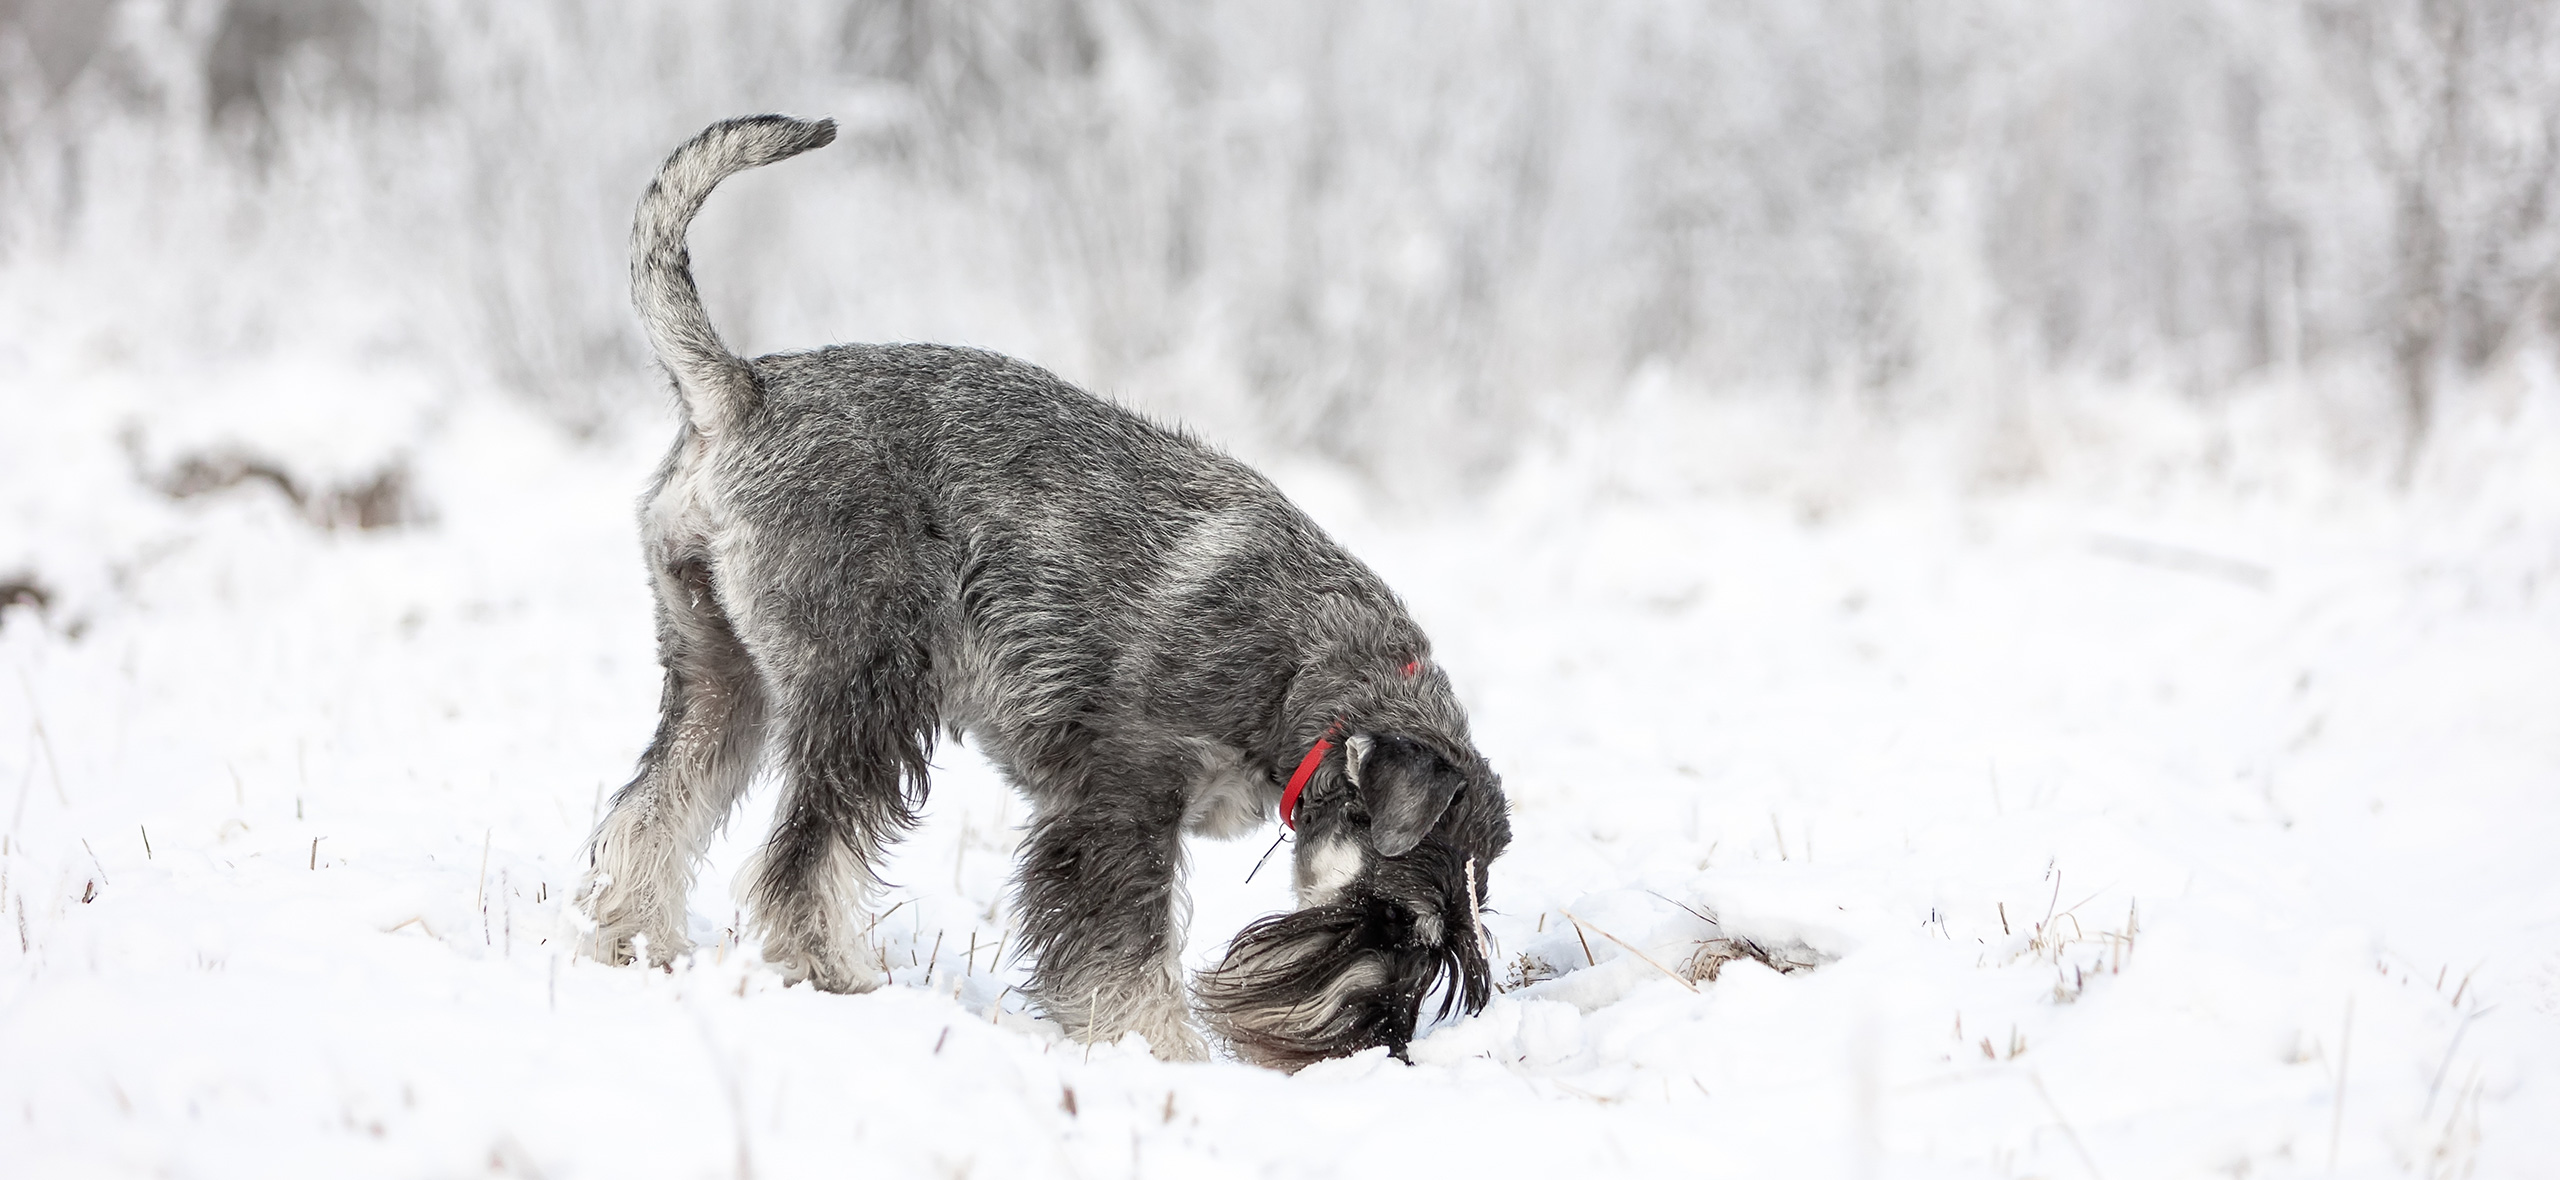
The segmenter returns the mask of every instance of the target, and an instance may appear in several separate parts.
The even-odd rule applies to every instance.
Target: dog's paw
[[[782,974],[786,986],[805,982],[817,990],[839,994],[859,994],[875,990],[886,981],[877,967],[857,951],[822,951],[804,947],[788,949],[768,945],[764,953],[767,963]]]
[[[690,940],[670,929],[651,930],[600,926],[582,942],[581,950],[595,960],[617,966],[625,966],[644,961],[651,967],[666,969],[694,948]]]
[[[643,961],[664,969],[694,948],[682,928],[680,911],[670,916],[630,890],[618,888],[612,878],[600,873],[590,875],[571,898],[572,911],[582,918],[579,952],[598,961],[619,966]]]
[[[1104,989],[1090,990],[1087,1005],[1046,1006],[1050,1018],[1058,1022],[1077,1041],[1094,1044],[1114,1044],[1132,1032],[1143,1038],[1152,1056],[1165,1061],[1206,1061],[1209,1057],[1209,1043],[1193,1025],[1188,1005],[1168,986],[1123,989],[1118,994]]]
[[[1142,1031],[1154,1056],[1161,1060],[1172,1062],[1193,1062],[1209,1060],[1209,1048],[1206,1039],[1186,1023],[1171,1026],[1158,1033]]]

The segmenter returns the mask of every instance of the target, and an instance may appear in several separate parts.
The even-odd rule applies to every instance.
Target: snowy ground
[[[1288,1075],[1069,1045],[1003,990],[1022,970],[996,961],[1016,807],[965,748],[945,746],[928,823],[895,864],[897,906],[875,928],[898,985],[861,998],[785,989],[733,940],[728,880],[761,823],[762,791],[712,856],[692,907],[702,953],[675,973],[605,968],[564,954],[561,903],[590,823],[648,735],[657,690],[629,507],[665,430],[653,420],[580,444],[497,398],[447,392],[417,373],[317,365],[184,377],[23,364],[0,381],[0,577],[32,571],[51,603],[0,613],[0,914],[0,1176],[915,1175],[2552,1176],[2560,1160],[2560,400],[2543,387],[2453,422],[2407,494],[2298,448],[2247,451],[2282,428],[2163,404],[2103,421],[2140,442],[2119,453],[2055,426],[2027,440],[2042,474],[1973,481],[1966,430],[1884,432],[1751,405],[1685,412],[1641,400],[1614,423],[1566,430],[1489,494],[1460,508],[1380,512],[1339,475],[1280,465],[1283,484],[1408,597],[1465,694],[1516,805],[1517,844],[1495,872],[1490,922],[1515,987],[1416,1045],[1411,1068],[1370,1055]],[[360,482],[405,455],[421,524],[317,529],[266,481],[176,501],[142,483],[235,443],[276,460],[305,490]],[[1242,881],[1270,834],[1195,850],[1193,958],[1284,896],[1278,871]],[[1693,981],[1713,937],[1743,938],[1820,965],[1784,975],[1746,957]],[[2227,434],[2245,453],[2217,474],[2144,456],[2214,455]]]

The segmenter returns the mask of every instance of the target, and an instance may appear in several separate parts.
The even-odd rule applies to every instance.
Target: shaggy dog
[[[1491,986],[1478,909],[1509,836],[1506,801],[1423,634],[1378,576],[1333,543],[1262,476],[1218,451],[999,354],[930,345],[846,345],[746,360],[727,351],[707,318],[689,270],[685,229],[721,178],[832,142],[833,123],[766,116],[717,123],[670,156],[641,201],[634,226],[633,300],[681,399],[685,421],[640,510],[665,678],[658,732],[589,843],[592,869],[579,895],[597,958],[665,964],[687,950],[684,901],[698,857],[760,766],[776,760],[785,783],[773,830],[741,882],[767,962],[826,991],[861,992],[883,981],[861,932],[884,849],[916,821],[937,730],[976,743],[1032,806],[1016,894],[1035,997],[1048,1016],[1088,1043],[1138,1031],[1159,1056],[1202,1058],[1180,967],[1183,831],[1234,837],[1275,811],[1294,827],[1297,910],[1253,923],[1196,986],[1200,1015],[1245,1058],[1286,1067],[1379,1044],[1402,1056],[1427,1002],[1477,1012]]]

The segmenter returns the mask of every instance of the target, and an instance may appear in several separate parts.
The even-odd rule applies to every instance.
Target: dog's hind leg
[[[1130,1030],[1144,1034],[1156,1055],[1177,1060],[1205,1059],[1206,1044],[1189,1023],[1180,958],[1186,912],[1180,831],[1185,809],[1184,787],[1200,770],[1196,752],[1175,745],[1153,746],[1104,739],[1073,759],[1078,767],[1011,767],[1039,809],[1024,851],[1018,888],[1025,946],[1037,956],[1031,991],[1049,1016],[1084,1042],[1109,1041]]]
[[[656,562],[661,662],[665,671],[660,723],[634,779],[617,794],[589,844],[591,869],[577,900],[596,924],[585,950],[604,962],[625,963],[644,954],[653,965],[665,965],[691,947],[685,931],[685,900],[699,856],[754,774],[762,753],[765,700],[754,667],[712,594],[708,570],[698,558]]]
[[[765,634],[755,649],[775,697],[776,727],[785,782],[770,838],[741,875],[741,888],[762,941],[762,955],[792,982],[807,981],[823,991],[861,992],[882,982],[860,922],[880,885],[876,870],[887,844],[913,824],[925,792],[929,750],[936,714],[922,601],[883,562],[867,576],[834,581],[773,614],[806,626],[827,626],[827,634]]]

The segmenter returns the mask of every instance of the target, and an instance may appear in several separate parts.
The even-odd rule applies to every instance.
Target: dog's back
[[[945,607],[922,638],[937,670],[941,719],[1027,758],[1096,716],[1147,720],[1251,751],[1288,739],[1270,730],[1279,702],[1318,645],[1366,635],[1410,661],[1428,644],[1375,574],[1334,544],[1262,476],[1211,447],[1081,391],[1036,366],[986,351],[930,345],[853,345],[760,357],[750,365],[763,391],[753,411],[733,423],[738,467],[723,483],[791,491],[736,504],[737,521],[751,531],[803,538],[790,579],[822,579],[887,554],[933,580],[931,596]],[[812,535],[841,539],[841,552],[807,546]],[[1454,700],[1439,724],[1464,735]],[[1342,617],[1309,617],[1315,607]]]

